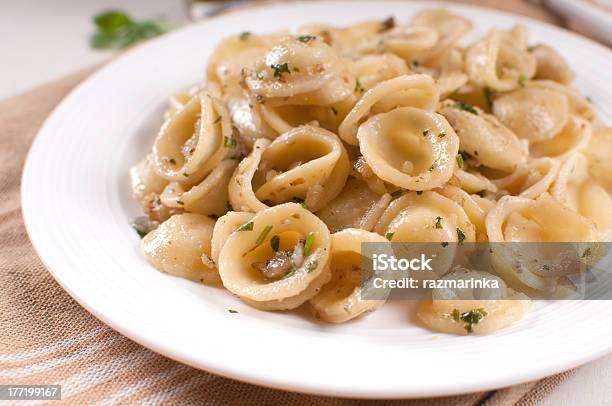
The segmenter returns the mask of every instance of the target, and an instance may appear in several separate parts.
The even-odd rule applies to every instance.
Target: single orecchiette
[[[546,45],[540,44],[531,48],[531,51],[535,57],[537,62],[537,70],[535,75],[535,79],[539,79],[552,80],[559,83],[567,85],[573,81],[575,75],[566,62],[554,49]]]
[[[339,135],[346,142],[353,145],[358,145],[356,134],[359,126],[367,118],[370,113],[374,114],[387,112],[396,107],[413,107],[426,110],[433,110],[438,102],[439,98],[438,90],[432,78],[426,75],[404,75],[380,83],[363,94],[361,98],[346,117],[339,128]]]
[[[246,211],[257,211],[267,207],[266,203],[277,204],[297,200],[304,201],[310,210],[316,211],[340,193],[350,170],[347,152],[336,135],[321,128],[310,126],[301,126],[281,135],[267,146],[258,142],[247,164],[240,165],[230,184],[230,200],[233,207]]]
[[[197,214],[186,213],[172,216],[169,220],[165,221],[156,229],[145,236],[142,242],[142,249],[145,256],[159,271],[203,283],[219,282],[219,276],[215,266],[211,259],[211,239],[215,222],[208,217]]]
[[[459,139],[444,117],[436,113],[409,107],[395,109],[387,113],[377,114],[361,125],[357,136],[364,158],[375,174],[383,180],[397,186],[411,190],[426,190],[440,186],[446,182],[452,175],[459,146]]]
[[[330,281],[321,288],[320,292],[309,300],[316,319],[334,323],[341,323],[357,317],[367,312],[373,311],[383,304],[385,300],[367,300],[363,298],[362,285],[366,285],[361,270],[361,251],[362,243],[389,243],[385,238],[377,234],[358,229],[349,228],[331,235],[331,243],[330,266],[332,276]],[[376,292],[377,297],[382,292]]]
[[[589,174],[587,158],[581,153],[577,152],[570,156],[563,164],[560,169],[554,184],[551,189],[551,193],[552,197],[578,213],[591,220],[596,224],[600,237],[599,239],[612,236],[612,199],[609,193],[595,180]]]
[[[489,88],[496,91],[508,91],[519,87],[520,83],[532,78],[536,71],[536,61],[534,56],[525,49],[512,45],[511,41],[505,39],[505,33],[497,30],[493,30],[478,42],[470,46],[466,52],[465,61],[465,69],[470,80],[476,85]]]
[[[575,152],[580,151],[587,147],[592,135],[592,130],[587,121],[577,116],[570,116],[566,124],[558,134],[554,138],[534,143],[530,146],[530,152],[532,156],[539,157],[549,156],[562,160]]]
[[[304,41],[294,37],[289,37],[274,45],[265,55],[256,62],[252,70],[247,75],[245,80],[248,87],[254,94],[263,97],[266,103],[274,105],[285,104],[312,105],[330,105],[352,95],[355,87],[355,79],[333,49],[316,37]]]
[[[434,47],[429,50],[422,61],[427,64],[434,64],[444,57],[445,53],[455,45],[463,35],[465,35],[472,27],[472,23],[464,17],[455,14],[443,9],[436,9],[432,10],[425,10],[417,13],[411,23],[411,26],[418,27],[428,27],[434,29],[438,34],[438,40]]]
[[[206,92],[201,92],[196,95],[179,111],[164,123],[153,146],[154,165],[158,174],[167,180],[194,184],[199,182],[208,174],[226,157],[232,154],[237,145],[232,129],[227,110],[222,102]]]
[[[522,318],[530,306],[530,301],[514,299],[510,300],[435,300],[422,302],[417,313],[421,321],[429,328],[435,331],[459,335],[472,334],[486,334],[509,326]]]
[[[520,137],[527,139],[532,142],[536,142],[552,138],[562,130],[568,119],[568,103],[565,95],[550,89],[534,87],[525,87],[499,97],[493,102],[493,112],[503,124]]]
[[[173,182],[167,185],[160,197],[163,204],[169,207],[182,209],[188,212],[201,214],[216,217],[223,215],[228,211],[228,187],[230,179],[239,161],[231,159],[227,159],[220,162],[218,166],[199,184],[189,188],[178,182]]]
[[[331,277],[329,269],[330,235],[326,225],[309,211],[294,203],[286,203],[257,213],[251,220],[237,228],[227,239],[221,250],[218,262],[220,275],[226,288],[253,306],[269,310],[284,310],[296,307],[313,297]]]
[[[594,241],[596,232],[594,224],[579,214],[569,209],[553,199],[547,194],[543,194],[535,200],[522,197],[503,196],[489,212],[486,218],[486,225],[489,241],[494,242],[565,242]],[[562,223],[558,219],[563,219]]]
[[[479,109],[471,106],[467,107],[460,102],[455,102],[448,100],[443,103],[440,113],[450,122],[460,140],[460,149],[468,153],[474,160],[487,167],[509,172],[524,164],[528,153],[527,146],[517,138],[515,134],[498,121],[495,116],[486,114]]]
[[[531,160],[524,166],[518,167],[514,172],[507,176],[492,181],[498,188],[508,192],[513,195],[534,199],[546,192],[556,178],[561,164],[558,160],[550,158],[540,158]]]
[[[326,223],[332,233],[348,228],[361,228],[370,232],[382,213],[391,201],[391,196],[386,193],[382,195],[374,192],[370,189],[364,181],[353,178],[350,178],[339,195],[329,203],[317,212],[317,216]]]

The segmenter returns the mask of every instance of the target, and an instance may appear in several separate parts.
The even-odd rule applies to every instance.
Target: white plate
[[[230,14],[190,26],[137,48],[101,69],[72,92],[48,119],[32,146],[23,175],[22,203],[26,226],[36,250],[60,284],[90,312],[123,334],[160,353],[190,365],[236,379],[278,388],[329,395],[382,398],[448,395],[495,388],[539,378],[583,363],[609,352],[612,345],[612,304],[605,302],[540,303],[519,325],[493,335],[481,337],[456,337],[432,333],[414,325],[409,307],[405,302],[390,303],[367,318],[338,326],[322,325],[296,314],[260,312],[245,305],[226,291],[184,281],[157,272],[140,256],[137,236],[127,223],[139,211],[128,190],[128,168],[142,157],[154,138],[167,96],[201,80],[208,55],[221,37],[246,31],[267,32],[316,21],[342,24],[393,15],[404,22],[418,9],[435,6],[434,2],[372,1],[287,4]],[[508,27],[520,21],[530,27],[531,42],[545,42],[556,47],[569,61],[578,74],[577,87],[612,114],[610,50],[568,32],[521,17],[478,8],[452,4],[447,7],[470,18],[476,27],[471,40],[493,26]],[[228,309],[240,311],[230,315]]]

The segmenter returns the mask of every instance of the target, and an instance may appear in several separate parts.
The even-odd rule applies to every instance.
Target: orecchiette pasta
[[[440,186],[451,178],[455,163],[454,157],[459,150],[459,141],[455,132],[444,117],[436,113],[409,107],[395,109],[387,113],[377,114],[361,126],[357,135],[364,158],[375,174],[386,182],[411,190],[426,190]]]
[[[390,255],[422,248],[435,257],[433,270],[407,271],[416,280],[452,281],[479,278],[500,283],[497,289],[435,288],[418,309],[418,316],[429,329],[455,334],[486,333],[503,328],[520,319],[530,306],[523,293],[559,298],[573,297],[577,293],[564,269],[555,268],[546,276],[539,265],[527,259],[552,254],[537,244],[522,248],[524,243],[590,243],[612,239],[612,129],[596,127],[594,105],[570,85],[575,75],[560,54],[545,44],[530,45],[526,27],[518,25],[508,30],[493,29],[473,44],[459,42],[473,25],[464,17],[445,10],[423,10],[407,23],[392,18],[344,27],[318,24],[303,26],[294,36],[288,32],[261,34],[245,32],[223,39],[207,62],[205,81],[171,96],[151,151],[130,170],[132,194],[145,213],[131,222],[143,239],[141,249],[151,264],[160,271],[199,282],[220,284],[253,308],[275,311],[309,306],[316,319],[333,323],[347,322],[383,305],[391,288],[375,289],[371,283],[379,271],[362,267],[370,259],[367,242]]]
[[[363,299],[362,295],[361,248],[362,242],[376,242],[383,243],[388,242],[385,238],[377,234],[358,229],[349,228],[331,235],[331,243],[330,266],[332,277],[330,281],[322,287],[321,291],[315,296],[310,301],[315,317],[328,322],[338,323],[347,321],[368,312],[373,311],[384,303],[384,300],[369,300]]]

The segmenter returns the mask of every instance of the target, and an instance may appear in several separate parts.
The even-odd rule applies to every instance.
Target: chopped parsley
[[[286,62],[282,64],[273,64],[269,66],[274,70],[274,77],[277,78],[281,78],[284,72],[289,74],[291,73],[287,62],[286,64]]]
[[[254,223],[255,222],[251,221],[244,224],[235,230],[238,232],[248,231],[252,231],[254,227]]]
[[[519,85],[524,86],[528,79],[525,74],[521,74],[518,79],[518,81]]]
[[[265,241],[268,235],[272,229],[274,227],[271,225],[267,225],[262,232],[261,232],[256,241],[256,245],[259,246]]]
[[[460,101],[459,101],[450,105],[450,107],[466,111],[472,114],[478,115],[479,114],[475,107],[467,103]]]
[[[582,253],[581,258],[585,258],[591,256],[591,250],[592,249],[588,248]]]
[[[356,80],[355,88],[355,92],[359,92],[360,93],[364,92],[365,89],[363,87],[358,78]]]
[[[458,153],[456,157],[456,161],[459,168],[463,168],[464,166],[464,161],[463,157],[461,153]]]
[[[319,263],[317,260],[313,260],[315,261],[311,261],[307,266],[308,273],[313,271],[318,267]]]
[[[386,233],[385,237],[388,241],[392,241],[393,238],[395,233],[393,232],[390,232]]]
[[[179,200],[178,200],[175,202],[179,205],[184,206],[185,204],[183,201]]]
[[[96,15],[93,20],[97,30],[90,38],[90,47],[97,49],[119,49],[124,48],[133,44],[165,33],[173,29],[175,26],[167,21],[163,20],[151,20],[135,21],[125,12],[114,10],[109,10]]]
[[[236,147],[238,143],[237,139],[236,139],[232,137],[224,136],[224,147],[229,148],[234,148]]]
[[[450,315],[454,322],[461,322],[465,323],[464,327],[468,334],[473,332],[473,325],[478,324],[486,315],[487,317],[487,312],[482,308],[478,308],[466,312],[460,313],[458,309],[453,309]]]
[[[272,249],[274,252],[278,252],[280,245],[280,238],[278,235],[274,235],[271,239],[270,241],[270,245]]]
[[[234,314],[238,313],[238,312],[237,310],[229,309],[228,308],[228,312]]]
[[[446,134],[445,132],[441,132],[438,134],[438,138],[443,138],[447,135]]]
[[[447,242],[442,242],[441,244],[443,248],[444,246],[444,248],[448,246],[450,244]]]
[[[250,38],[252,34],[252,33],[248,31],[244,31],[239,35],[239,39],[242,41],[244,41]]]
[[[442,223],[441,225],[442,217],[438,216],[437,218],[436,216],[436,220],[435,227],[437,229],[442,229]]]
[[[431,172],[435,169],[435,165],[432,164],[428,169],[429,172]]]
[[[312,246],[315,240],[315,235],[313,232],[309,232],[309,233],[306,239],[303,250],[303,255],[306,256],[309,254],[312,248]]]
[[[298,197],[295,197],[291,200],[295,203],[297,203],[301,205],[305,210],[309,210],[308,206],[307,205],[304,200]]]
[[[312,35],[301,35],[297,37],[297,40],[303,43],[308,43],[316,39],[316,37]]]
[[[458,239],[458,243],[461,244],[463,243],[466,237],[464,231],[459,228],[456,229]]]
[[[293,264],[291,271],[290,271],[281,279],[285,279],[290,277],[294,275],[297,271],[297,267],[294,265]]]

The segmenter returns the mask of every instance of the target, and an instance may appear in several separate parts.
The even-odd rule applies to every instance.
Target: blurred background
[[[6,98],[84,67],[95,64],[107,59],[119,49],[140,39],[161,34],[170,27],[175,28],[193,21],[262,0],[229,0],[225,1],[179,0],[58,0],[51,1],[27,0],[13,1],[3,0],[0,4],[0,53],[3,56],[2,73],[0,77],[0,99]],[[612,0],[464,0],[460,2],[487,5],[519,13],[541,9],[547,11],[541,13],[542,19],[580,31],[612,45]],[[110,16],[97,28],[92,19],[107,10],[118,10],[130,17],[128,30],[121,29],[129,38],[115,38],[106,31],[127,20],[123,15]],[[98,35],[96,44],[91,45],[93,34]]]

